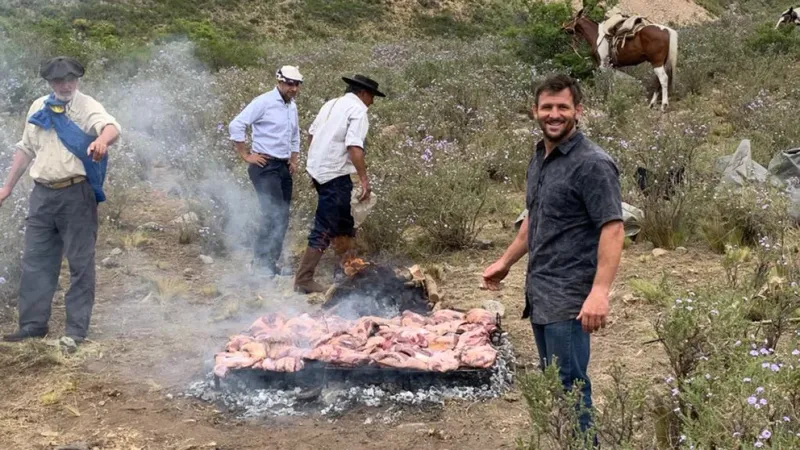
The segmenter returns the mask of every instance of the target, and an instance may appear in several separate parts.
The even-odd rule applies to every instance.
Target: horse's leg
[[[658,78],[661,88],[662,101],[661,110],[664,111],[668,105],[668,89],[669,77],[664,66],[654,68],[654,72],[655,72]],[[655,93],[658,94],[658,89]],[[654,100],[655,102],[655,95]]]
[[[657,100],[659,95],[659,90],[657,86],[655,90],[654,90],[652,98],[649,104],[649,108],[653,108]],[[657,73],[656,74],[656,80],[659,85],[660,83]]]

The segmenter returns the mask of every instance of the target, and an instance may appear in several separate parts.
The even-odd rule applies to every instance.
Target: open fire
[[[510,384],[513,377],[513,352],[500,324],[500,316],[479,308],[464,311],[441,309],[430,301],[430,293],[438,295],[418,270],[402,271],[352,258],[346,261],[343,268],[346,277],[326,294],[327,300],[319,312],[288,317],[280,313],[269,313],[255,320],[246,332],[231,337],[223,350],[215,355],[213,374],[214,394],[207,391],[200,382],[189,394],[208,400],[221,398],[232,410],[249,405],[250,412],[276,405],[290,406],[320,398],[333,409],[334,403],[378,396],[412,403],[423,398],[439,403],[442,397],[476,398],[499,395]],[[339,394],[319,396],[323,391],[332,389]],[[308,388],[316,393],[306,398]]]

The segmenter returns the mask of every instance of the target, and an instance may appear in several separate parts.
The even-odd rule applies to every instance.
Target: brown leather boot
[[[295,276],[294,290],[303,294],[326,292],[327,290],[324,286],[316,282],[313,278],[315,270],[323,255],[323,251],[309,247],[307,247]]]

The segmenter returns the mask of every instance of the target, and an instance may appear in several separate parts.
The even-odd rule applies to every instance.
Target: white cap
[[[299,71],[298,67],[286,65],[280,68],[276,73],[276,78],[280,81],[285,82],[289,80],[301,82],[303,81],[303,77]]]

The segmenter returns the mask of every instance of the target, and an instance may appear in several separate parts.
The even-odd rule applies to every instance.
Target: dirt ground
[[[178,396],[189,384],[207,373],[212,354],[224,346],[228,336],[245,328],[262,312],[276,309],[302,311],[313,307],[305,297],[291,293],[290,278],[268,285],[245,276],[247,255],[234,255],[205,264],[199,260],[200,249],[196,244],[178,245],[178,227],[169,223],[181,209],[181,203],[155,191],[144,197],[158,201],[136,203],[123,215],[135,227],[152,221],[164,225],[165,231],[137,232],[102,228],[98,246],[98,289],[90,339],[76,354],[63,356],[43,343],[0,346],[0,351],[14,363],[0,371],[3,394],[0,399],[0,448],[9,450],[50,449],[79,442],[101,450],[290,449],[462,449],[515,448],[515,439],[526,435],[528,417],[525,403],[516,388],[503,398],[482,402],[450,402],[443,407],[407,408],[395,423],[364,422],[376,412],[365,407],[333,420],[310,417],[242,421],[201,401]],[[644,244],[635,244],[626,249],[613,298],[610,326],[594,335],[590,372],[596,387],[596,404],[602,405],[601,389],[609,383],[603,374],[615,360],[624,364],[630,374],[658,379],[666,373],[663,355],[657,344],[642,345],[654,336],[651,323],[656,310],[629,293],[628,280],[635,278],[657,281],[664,272],[687,287],[721,275],[716,256],[691,250],[654,257]],[[509,332],[518,357],[519,370],[535,370],[533,339],[528,321],[522,320],[524,258],[512,271],[500,293],[479,290],[479,273],[503,251],[515,230],[488,227],[485,237],[494,240],[494,248],[445,256],[427,261],[444,267],[445,306],[464,308],[479,306],[484,300],[495,298],[507,307],[502,327]],[[57,292],[49,339],[58,339],[63,331],[63,289]],[[125,251],[114,258],[118,266],[108,268],[100,262],[118,247]],[[0,324],[0,332],[12,332],[16,324],[9,320]],[[61,286],[67,286],[66,272],[62,273]]]

